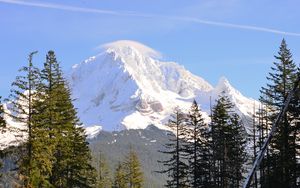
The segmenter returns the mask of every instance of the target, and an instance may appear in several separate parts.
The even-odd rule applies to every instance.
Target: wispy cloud
[[[284,35],[291,36],[300,36],[300,33],[293,32],[289,32],[275,29],[263,27],[253,26],[251,25],[235,24],[223,22],[218,22],[212,21],[189,17],[174,17],[178,20],[188,21],[200,24],[203,24],[216,26],[232,28],[241,29],[258,31]]]
[[[61,10],[68,11],[88,13],[103,14],[107,15],[120,16],[142,17],[149,18],[164,19],[168,19],[178,21],[196,23],[194,24],[208,25],[222,27],[238,29],[258,31],[259,32],[264,32],[282,35],[289,36],[295,36],[300,37],[300,33],[295,32],[291,32],[275,29],[264,27],[254,26],[250,25],[236,24],[224,22],[218,22],[209,20],[205,20],[191,17],[167,16],[150,14],[144,14],[132,11],[117,11],[100,9],[88,8],[78,7],[59,4],[48,3],[42,2],[31,2],[19,0],[0,0],[0,3],[16,4],[17,5],[36,7],[44,8]]]
[[[42,2],[32,2],[17,0],[0,0],[1,3],[15,4],[18,5],[36,7],[45,8],[62,10],[69,11],[79,12],[94,13],[102,14],[117,15],[123,15],[123,14],[116,11],[104,10],[99,9],[85,8],[70,6],[59,4],[48,3]]]

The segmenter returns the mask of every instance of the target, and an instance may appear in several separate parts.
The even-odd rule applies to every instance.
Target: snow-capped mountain
[[[229,81],[224,77],[220,79],[218,84],[214,87],[202,78],[193,74],[180,65],[174,62],[165,62],[160,60],[160,53],[142,44],[132,41],[117,41],[102,46],[102,52],[95,56],[89,58],[85,61],[79,64],[74,65],[67,77],[69,81],[75,101],[75,106],[78,110],[78,114],[85,127],[88,138],[92,138],[96,136],[100,130],[113,131],[118,131],[124,129],[143,129],[152,124],[159,128],[166,129],[165,124],[176,107],[180,107],[182,111],[186,111],[190,108],[191,104],[194,99],[198,102],[201,108],[203,116],[208,123],[209,120],[210,106],[221,93],[228,95],[234,104],[236,110],[245,121],[252,116],[253,112],[253,105],[258,106],[258,102],[244,96],[230,85]],[[5,115],[8,126],[6,132],[0,132],[0,149],[12,145],[16,145],[27,136],[18,130],[24,128],[20,123],[15,122],[10,116]],[[5,112],[9,113],[8,106],[9,102],[4,105]],[[245,122],[245,127],[248,132],[252,132]]]
[[[226,78],[221,78],[218,84],[214,87],[202,78],[193,74],[180,65],[174,62],[165,62],[160,60],[160,54],[151,48],[137,42],[131,41],[117,41],[102,46],[102,52],[95,56],[91,57],[82,63],[74,65],[68,77],[75,101],[75,105],[78,110],[80,119],[86,127],[96,126],[101,126],[105,130],[113,130],[145,128],[152,123],[160,128],[165,128],[165,124],[175,107],[179,106],[184,112],[190,108],[192,100],[196,99],[202,109],[204,118],[209,122],[210,99],[213,103],[219,94],[223,92],[228,95],[234,104],[238,113],[243,116],[251,116],[253,113],[253,106],[256,101],[243,96],[241,93],[232,87]]]

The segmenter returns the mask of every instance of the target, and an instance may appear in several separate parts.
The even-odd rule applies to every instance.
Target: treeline
[[[16,149],[17,161],[16,160],[17,174],[16,187],[93,187],[96,183],[96,175],[95,170],[91,165],[91,156],[85,133],[78,118],[70,96],[70,90],[66,81],[63,76],[62,71],[53,51],[49,51],[44,64],[41,70],[34,66],[32,62],[33,57],[36,52],[30,54],[28,60],[28,65],[23,67],[19,71],[19,75],[13,83],[7,106],[10,112],[6,114],[10,116],[19,125],[18,134],[23,135],[22,142]]]
[[[283,39],[278,53],[275,57],[276,60],[267,78],[268,82],[266,86],[261,89],[260,105],[254,110],[253,125],[253,129],[250,135],[246,133],[239,116],[234,111],[234,107],[226,95],[221,94],[210,111],[211,123],[204,123],[198,104],[194,102],[188,114],[183,113],[177,109],[172,116],[167,125],[175,134],[173,138],[165,145],[165,149],[159,152],[165,153],[169,160],[159,161],[165,168],[159,173],[166,173],[168,177],[165,187],[180,188],[191,187],[195,188],[204,187],[218,187],[222,188],[233,187],[241,187],[243,183],[247,171],[252,165],[271,129],[272,124],[284,104],[290,90],[292,90],[299,75],[299,68],[293,61],[291,52],[287,47],[285,40]],[[267,151],[258,170],[252,179],[251,187],[286,188],[300,187],[300,91],[300,87],[295,95],[292,99],[287,112],[282,118],[275,135],[268,146]],[[247,143],[249,147],[248,151],[245,150]]]
[[[207,187],[240,187],[243,179],[244,165],[246,158],[245,148],[246,144],[245,133],[239,117],[233,110],[233,105],[227,96],[221,95],[216,101],[211,113],[212,121],[208,124],[204,122],[198,104],[194,101],[188,114],[183,113],[177,109],[167,125],[175,134],[165,146],[165,151],[159,151],[168,155],[168,160],[160,161],[166,168],[159,173],[167,173],[168,179],[165,186],[175,188],[196,187],[194,188]]]
[[[28,65],[23,67],[19,71],[20,74],[12,84],[11,94],[7,100],[7,107],[10,112],[5,112],[0,100],[0,131],[17,131],[21,137],[21,141],[18,146],[6,150],[1,150],[1,158],[5,158],[5,155],[12,155],[18,160],[14,161],[16,169],[11,170],[16,172],[16,177],[5,179],[13,182],[7,185],[15,187],[36,188],[52,187],[63,188],[67,187],[72,188],[112,188],[139,188],[143,186],[143,175],[137,154],[131,149],[124,161],[119,163],[114,174],[114,181],[112,181],[105,160],[100,157],[99,162],[98,171],[92,164],[92,158],[84,130],[72,102],[70,89],[59,64],[53,51],[49,51],[46,56],[42,69],[37,68],[32,61],[33,57],[37,52],[30,53],[28,60]],[[19,125],[18,128],[7,127],[4,115],[10,116],[15,123]],[[0,168],[2,167],[2,163],[0,163]]]
[[[111,173],[109,164],[103,154],[99,153],[98,160],[98,184],[97,188],[142,188],[144,184],[144,178],[140,163],[137,155],[135,151],[131,148],[130,149],[129,153],[125,156],[123,161],[119,161],[114,170],[114,172],[113,177]]]

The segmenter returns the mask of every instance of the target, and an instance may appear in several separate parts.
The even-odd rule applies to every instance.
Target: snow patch
[[[95,125],[93,126],[85,127],[85,132],[87,136],[88,139],[91,139],[95,137],[99,134],[102,129],[102,126]]]

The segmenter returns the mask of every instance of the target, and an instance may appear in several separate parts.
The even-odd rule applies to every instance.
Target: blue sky
[[[47,50],[54,50],[64,70],[68,71],[72,65],[78,63],[99,52],[97,47],[102,44],[118,40],[134,40],[145,44],[162,53],[164,60],[175,61],[183,65],[189,70],[209,81],[212,85],[216,84],[221,76],[227,77],[233,86],[249,97],[258,98],[260,87],[266,84],[266,76],[274,60],[273,56],[277,53],[281,40],[285,38],[294,56],[294,60],[299,64],[300,60],[300,14],[299,10],[300,2],[296,0],[254,0],[250,1],[242,0],[228,0],[224,1],[216,0],[183,1],[165,0],[161,1],[157,0],[148,1],[144,0],[112,0],[108,1],[100,0],[66,0],[62,1],[56,0],[0,0],[0,95],[7,97],[9,93],[11,83],[14,79],[19,68],[27,63],[27,56],[31,51],[38,50],[39,54],[34,58],[35,64],[42,65]]]

